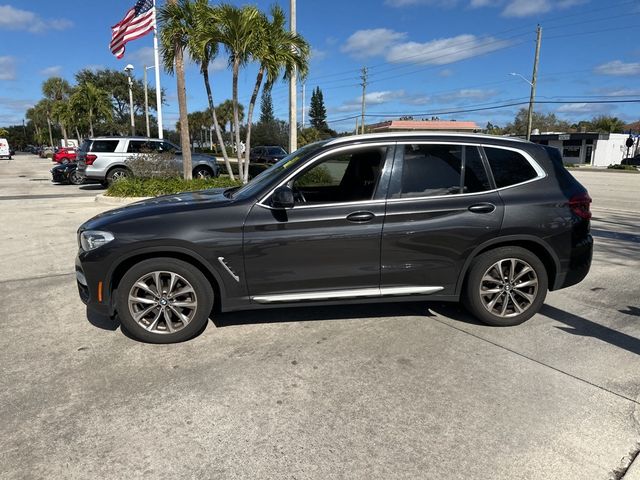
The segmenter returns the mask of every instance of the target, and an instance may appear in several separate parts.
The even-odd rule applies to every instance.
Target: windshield
[[[307,145],[286,156],[251,180],[249,183],[232,193],[232,198],[243,199],[248,198],[256,194],[269,185],[273,181],[280,177],[284,172],[292,169],[299,165],[300,161],[322,148],[327,141],[322,141]]]
[[[270,147],[272,148],[268,148],[268,152],[266,152],[270,155],[286,155],[286,151],[280,147]]]

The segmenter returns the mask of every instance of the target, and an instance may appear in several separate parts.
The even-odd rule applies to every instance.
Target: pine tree
[[[324,103],[322,92],[319,87],[316,87],[312,94],[310,105],[309,116],[311,125],[318,130],[323,131],[328,128],[326,121],[326,109]]]
[[[261,111],[259,121],[260,124],[269,124],[275,121],[271,92],[270,86],[265,86],[262,93],[261,100]]]

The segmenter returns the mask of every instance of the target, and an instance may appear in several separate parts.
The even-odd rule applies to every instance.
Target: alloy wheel
[[[514,317],[522,314],[530,308],[538,295],[538,278],[534,269],[524,260],[516,258],[509,258],[500,260],[487,269],[482,277],[479,289],[480,298],[485,309],[493,315],[504,318]]]
[[[192,320],[197,310],[197,297],[194,287],[181,275],[168,271],[156,271],[146,274],[139,278],[131,287],[128,298],[129,312],[136,323],[149,332],[161,334],[172,334],[185,328]]]

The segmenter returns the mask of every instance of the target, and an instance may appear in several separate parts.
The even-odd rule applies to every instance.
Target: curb
[[[95,202],[100,204],[116,206],[126,205],[132,203],[139,201],[148,199],[153,197],[109,197],[102,194],[98,194],[95,198]]]

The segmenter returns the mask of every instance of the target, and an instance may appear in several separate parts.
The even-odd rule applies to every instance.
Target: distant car
[[[38,154],[40,158],[47,158],[48,155],[52,155],[56,152],[55,151],[52,147],[44,146],[46,147],[42,147],[39,151]]]
[[[626,158],[621,161],[621,165],[625,165],[640,166],[640,154],[637,155],[633,157],[627,158]]]
[[[7,140],[3,138],[0,138],[0,158],[7,158],[11,160],[14,153],[10,148]]]
[[[53,156],[52,160],[57,163],[64,164],[76,161],[77,157],[77,149],[73,148],[62,147],[57,149]]]
[[[85,183],[84,177],[79,174],[77,170],[77,163],[73,162],[68,162],[70,163],[55,165],[51,170],[52,178],[52,182],[55,183],[78,185]]]
[[[78,172],[88,179],[101,182],[105,186],[120,178],[130,176],[131,172],[126,164],[127,159],[144,152],[165,152],[173,154],[178,165],[182,168],[182,153],[179,146],[165,140],[140,137],[97,137],[84,140],[78,151]],[[192,173],[194,178],[205,178],[218,177],[220,173],[220,168],[214,156],[195,153],[192,153]]]
[[[251,149],[250,158],[250,162],[260,163],[273,164],[285,157],[287,153],[282,147],[278,146],[259,146]]]

